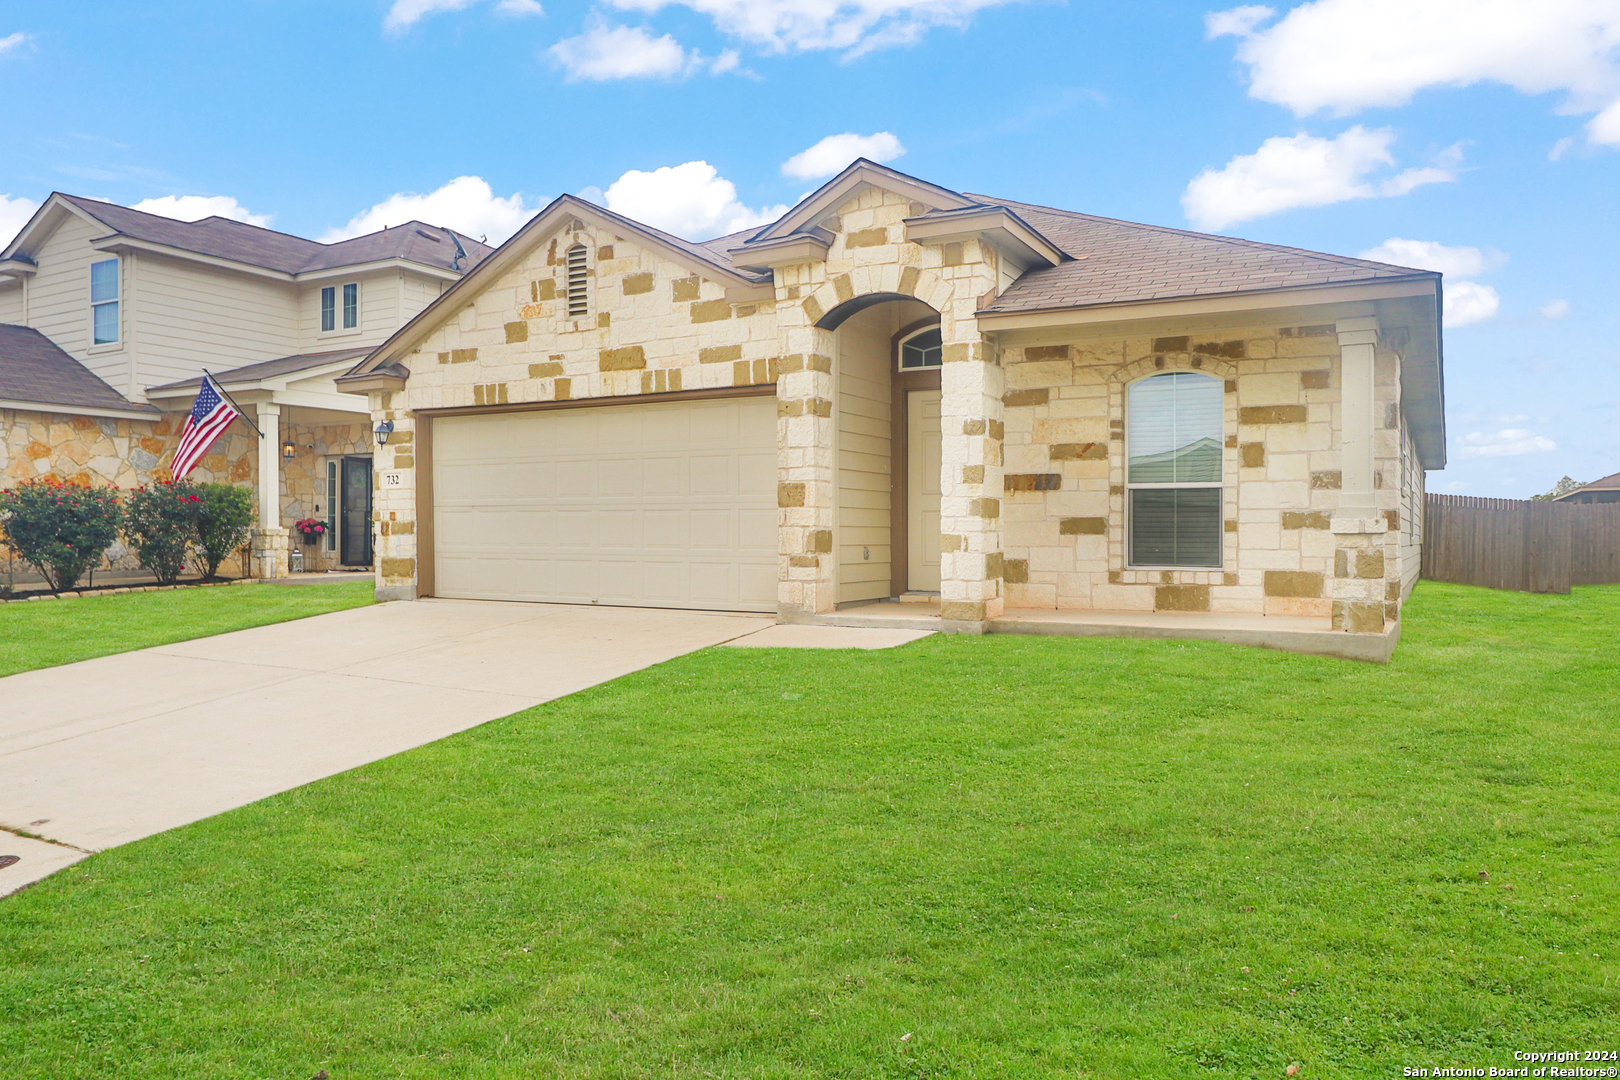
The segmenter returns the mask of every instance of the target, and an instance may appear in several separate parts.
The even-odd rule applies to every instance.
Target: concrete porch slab
[[[875,650],[894,648],[932,635],[938,630],[927,630],[794,624],[777,624],[725,643],[728,647],[751,648],[856,649]]]
[[[1400,623],[1393,624],[1382,634],[1351,634],[1332,630],[1330,619],[1215,612],[1134,612],[1032,609],[1007,609],[1002,616],[987,623],[987,633],[1053,636],[1153,638],[1175,640],[1210,640],[1308,654],[1381,663],[1388,661],[1400,636]],[[905,629],[916,631],[941,628],[940,605],[879,601],[845,608],[803,620],[808,625]]]

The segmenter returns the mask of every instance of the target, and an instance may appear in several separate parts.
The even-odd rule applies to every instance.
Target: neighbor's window
[[[1167,372],[1131,384],[1127,400],[1127,466],[1129,558],[1131,565],[1154,567],[1219,567],[1222,563],[1223,383],[1218,379],[1191,372]]]
[[[320,329],[323,334],[337,330],[338,310],[338,289],[335,285],[322,288],[320,295]],[[358,328],[358,283],[342,285],[342,326],[345,330]]]
[[[320,305],[321,309],[320,322],[320,332],[330,332],[336,329],[336,287],[329,286],[322,288],[320,295]]]
[[[587,251],[583,245],[574,245],[567,253],[566,261],[567,269],[567,313],[570,318],[585,317],[588,313],[587,286]]]
[[[358,283],[351,283],[343,286],[343,317],[342,324],[345,329],[353,329],[358,327]]]
[[[916,332],[901,342],[899,364],[901,370],[910,370],[942,366],[942,342],[941,331],[937,326]]]
[[[92,325],[92,345],[116,343],[120,338],[119,300],[120,296],[119,259],[93,262],[90,267],[90,290]]]

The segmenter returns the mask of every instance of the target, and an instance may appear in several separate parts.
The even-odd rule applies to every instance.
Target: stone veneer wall
[[[0,410],[0,487],[48,475],[67,482],[114,486],[130,489],[171,479],[170,466],[187,414],[173,413],[148,421]],[[324,455],[371,455],[370,427],[364,420],[354,424],[314,427],[283,423],[279,438],[292,438],[300,450],[292,462],[281,463],[283,526],[305,516],[325,517]],[[257,479],[257,435],[239,420],[216,442],[187,478],[195,482],[230,482],[253,489]],[[102,568],[135,569],[138,563],[120,542],[109,549]],[[320,550],[308,569],[324,569],[338,566],[338,553]],[[242,570],[233,555],[220,567],[223,575],[238,576]],[[305,547],[306,559],[315,551]]]
[[[0,486],[48,476],[67,482],[134,488],[170,479],[169,465],[177,445],[186,414],[167,414],[149,421],[0,409]],[[228,482],[251,485],[256,474],[257,439],[251,429],[239,422],[233,424],[192,472],[190,479],[200,482]],[[133,569],[138,565],[120,542],[109,549],[102,568]],[[221,565],[221,574],[238,575],[240,569],[234,556]]]
[[[1388,533],[1350,546],[1330,528],[1340,486],[1340,351],[1334,325],[1228,329],[1201,335],[1083,341],[1006,350],[1006,451],[1003,537],[1008,606],[1116,610],[1200,610],[1334,618],[1338,579],[1378,579],[1388,619],[1397,617],[1402,590],[1403,516],[1414,472],[1421,477],[1399,414],[1399,356],[1381,348],[1376,355],[1376,493]],[[1225,383],[1225,553],[1220,570],[1135,570],[1125,563],[1124,389],[1135,379],[1170,370],[1202,371]]]

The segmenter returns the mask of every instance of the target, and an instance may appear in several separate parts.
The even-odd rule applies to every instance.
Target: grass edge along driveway
[[[155,592],[84,596],[66,600],[0,604],[0,677],[115,654],[373,604],[373,584],[368,581],[296,586],[261,585],[178,589]]]
[[[1424,583],[1409,608],[1403,643],[1387,667],[1205,643],[1023,637],[933,638],[883,653],[708,649],[314,785],[100,855],[0,904],[0,1056],[18,1076],[261,1077],[653,1077],[1274,1077],[1297,1061],[1304,1077],[1399,1077],[1404,1067],[1511,1065],[1513,1051],[1612,1047],[1620,1004],[1620,794],[1616,788],[1620,587],[1545,598]]]

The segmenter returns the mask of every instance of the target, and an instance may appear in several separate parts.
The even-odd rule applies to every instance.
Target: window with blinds
[[[1133,383],[1127,394],[1127,509],[1130,564],[1145,567],[1218,567],[1222,565],[1222,504],[1224,387],[1220,380],[1194,372],[1168,372]]]
[[[583,245],[574,245],[567,253],[567,313],[570,318],[584,317],[588,314],[587,273],[587,251]]]

